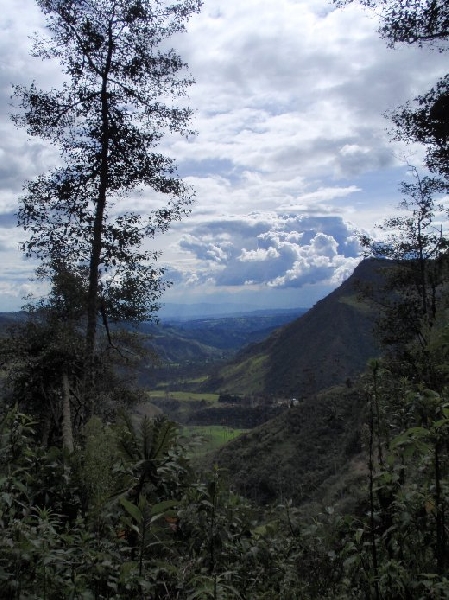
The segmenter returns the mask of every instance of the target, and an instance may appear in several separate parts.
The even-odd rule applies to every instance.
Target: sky
[[[230,303],[257,308],[310,307],[348,277],[360,260],[359,233],[376,235],[374,225],[395,212],[401,199],[397,187],[409,177],[407,163],[421,167],[424,149],[391,141],[391,125],[384,114],[427,90],[447,71],[445,54],[415,47],[400,47],[391,51],[377,34],[378,17],[355,4],[339,10],[328,0],[206,0],[201,13],[190,18],[188,32],[173,39],[173,46],[188,63],[196,82],[189,90],[188,105],[194,109],[193,127],[199,134],[188,139],[176,137],[165,138],[161,149],[177,161],[180,175],[197,191],[191,215],[151,243],[163,252],[160,261],[174,285],[162,297],[166,303]],[[10,119],[12,83],[27,85],[34,80],[43,88],[57,85],[60,79],[57,65],[30,57],[31,35],[43,26],[43,18],[32,0],[2,0],[0,53],[0,311],[18,310],[27,294],[40,292],[32,274],[37,264],[24,258],[19,247],[26,234],[16,227],[17,201],[25,181],[51,168],[58,159],[57,150],[15,128]],[[151,190],[124,200],[122,205],[145,212],[151,203]]]

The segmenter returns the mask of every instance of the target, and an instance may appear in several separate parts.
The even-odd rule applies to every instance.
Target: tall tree
[[[416,372],[418,361],[421,365],[422,376],[426,383],[441,388],[441,383],[436,376],[434,360],[430,357],[429,348],[435,334],[433,330],[441,316],[445,303],[443,287],[447,278],[447,252],[449,241],[441,223],[437,220],[437,213],[443,214],[444,206],[433,198],[447,191],[447,186],[443,180],[426,176],[421,178],[416,168],[412,167],[410,172],[414,180],[401,183],[403,199],[398,208],[405,212],[384,221],[378,228],[385,233],[382,242],[364,235],[360,240],[367,255],[385,259],[385,270],[386,287],[384,291],[377,290],[374,296],[380,301],[381,315],[378,328],[382,341],[402,364],[407,364]],[[412,350],[409,344],[415,344]]]
[[[34,83],[28,88],[18,86],[15,90],[22,110],[13,117],[17,125],[26,127],[29,135],[38,136],[60,148],[61,165],[27,184],[19,211],[19,224],[31,233],[24,245],[25,253],[40,259],[50,275],[56,261],[85,276],[87,321],[85,341],[87,360],[92,364],[95,351],[98,318],[139,321],[151,316],[164,285],[161,279],[163,271],[154,266],[159,253],[142,248],[145,239],[166,230],[172,221],[179,219],[188,212],[193,193],[177,176],[174,161],[154,150],[167,131],[189,136],[190,108],[174,106],[174,100],[184,94],[192,79],[186,72],[186,65],[175,51],[167,48],[166,40],[176,33],[184,31],[186,20],[201,8],[201,0],[36,0],[46,17],[50,38],[36,40],[33,55],[42,59],[58,59],[66,79],[59,89],[41,90]],[[144,219],[139,213],[121,211],[119,201],[124,195],[149,187],[154,191],[149,208],[150,217]]]
[[[396,127],[395,138],[409,142],[418,142],[424,144],[426,151],[426,165],[431,171],[449,179],[449,74],[438,81],[434,87],[426,93],[415,98],[413,102],[397,109],[390,115],[392,120]]]

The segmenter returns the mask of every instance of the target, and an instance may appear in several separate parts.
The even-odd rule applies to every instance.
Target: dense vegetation
[[[271,507],[257,507],[229,490],[227,479],[217,468],[199,478],[189,464],[186,448],[175,424],[163,417],[142,420],[138,429],[125,416],[117,418],[115,424],[104,424],[96,417],[89,421],[71,454],[61,448],[42,444],[38,423],[13,407],[2,415],[0,499],[1,518],[0,571],[3,598],[287,598],[447,598],[447,535],[449,406],[444,389],[441,393],[426,387],[422,382],[396,376],[388,362],[374,361],[360,386],[317,403],[290,409],[286,420],[291,431],[300,433],[304,423],[301,411],[309,410],[317,425],[301,438],[283,434],[284,444],[272,437],[267,426],[247,434],[257,438],[259,452],[255,459],[244,457],[248,467],[271,458],[273,481],[266,477],[266,488],[275,490],[265,500],[276,500]],[[316,485],[307,463],[310,459],[318,472],[341,476],[345,456],[358,455],[343,482],[334,477],[335,494],[328,493],[326,505],[321,494],[309,495]],[[279,465],[295,466],[295,452],[304,457],[297,465],[304,486],[291,487],[294,478]],[[247,477],[245,493],[261,492],[260,482]],[[344,424],[358,411],[348,430]],[[333,443],[333,462],[328,452]],[[440,347],[432,359],[437,363]],[[442,372],[440,382],[448,376]]]
[[[378,331],[384,354],[369,361],[365,374],[342,388],[313,393],[272,421],[235,440],[217,456],[228,472],[216,466],[201,472],[192,467],[190,441],[183,438],[176,424],[164,416],[130,418],[126,408],[142,398],[130,380],[131,356],[142,359],[138,336],[109,328],[109,318],[126,314],[138,321],[159,294],[158,285],[134,304],[127,293],[136,289],[131,266],[144,275],[130,257],[138,258],[140,238],[133,235],[137,217],[131,215],[112,225],[102,220],[116,181],[127,173],[126,189],[147,181],[174,193],[173,215],[156,210],[154,226],[164,228],[182,212],[185,188],[150,168],[156,155],[139,152],[151,137],[147,119],[154,108],[165,124],[163,107],[144,104],[153,62],[150,56],[128,54],[151,30],[150,2],[38,0],[56,37],[48,48],[38,47],[39,55],[57,55],[64,63],[73,83],[58,94],[22,90],[26,123],[33,131],[61,143],[67,167],[28,185],[22,217],[32,230],[28,250],[38,249],[52,291],[0,344],[5,384],[0,405],[0,587],[4,600],[119,599],[190,600],[211,598],[252,600],[448,598],[449,421],[448,242],[442,227],[436,228],[434,194],[447,190],[443,180],[416,177],[413,184],[403,186],[407,216],[387,221],[384,226],[391,234],[383,245],[365,237],[366,252],[379,258],[386,287],[366,286],[339,304],[379,314]],[[366,0],[386,8],[384,34],[399,42],[413,25],[414,42],[447,37],[442,2],[421,3],[413,21],[413,4]],[[428,163],[440,175],[446,176],[447,116],[431,114]],[[61,255],[60,235],[74,214],[87,237],[81,248],[89,258],[83,265],[71,262],[79,247],[67,245],[69,255]],[[193,0],[170,4],[170,23],[156,22],[156,41],[182,29],[182,20],[201,4]],[[71,112],[64,113],[66,94],[78,95],[85,130],[75,146],[70,145]],[[130,81],[126,99],[142,110],[143,131],[127,115],[113,85]],[[424,112],[403,112],[405,136],[419,137],[430,97],[424,97]],[[184,66],[176,55],[156,54],[170,85],[177,86],[173,76]],[[124,269],[111,286],[100,278],[99,266],[102,255],[106,266],[116,267],[112,260],[124,259]],[[269,368],[285,363],[284,374],[295,369],[286,351],[275,344]],[[129,147],[139,155],[133,165],[122,164],[120,156]],[[74,176],[76,172],[91,182],[85,198]],[[183,128],[190,112],[175,113],[174,129]],[[115,256],[117,235],[131,254]],[[57,222],[44,221],[48,199]],[[117,77],[108,93],[110,68],[115,67]],[[97,316],[103,317],[104,338],[97,333]],[[90,180],[85,170],[90,163],[99,167]],[[125,40],[113,40],[116,31],[125,32]],[[424,27],[422,22],[429,14],[435,19]],[[176,81],[182,89],[189,81]]]

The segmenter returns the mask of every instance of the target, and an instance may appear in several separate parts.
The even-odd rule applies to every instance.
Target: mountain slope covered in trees
[[[358,388],[348,388],[337,386],[286,410],[282,414],[228,443],[213,456],[213,461],[228,472],[230,479],[238,492],[260,504],[271,503],[283,498],[288,498],[298,505],[315,501],[323,502],[328,494],[327,503],[335,503],[337,499],[333,494],[333,488],[348,501],[358,495],[357,487],[360,483],[360,475],[365,475],[365,468],[360,469],[361,431],[367,400]]]
[[[318,303],[304,315],[274,332],[262,342],[245,348],[229,363],[216,372],[206,384],[208,390],[240,394],[266,394],[283,397],[305,397],[354,377],[364,370],[367,360],[379,354],[379,348],[374,335],[374,324],[378,314],[376,306],[364,296],[366,288],[378,287],[384,276],[379,271],[380,261],[369,259],[359,264],[352,275],[341,286]]]

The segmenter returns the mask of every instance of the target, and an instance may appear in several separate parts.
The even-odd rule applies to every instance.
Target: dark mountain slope
[[[27,313],[23,311],[17,312],[0,312],[0,335],[7,335],[9,327],[17,324],[17,323],[25,321],[27,317]]]
[[[318,303],[305,315],[282,329],[279,335],[274,338],[270,353],[269,369],[266,376],[265,385],[266,392],[286,396],[306,396],[354,377],[364,370],[367,360],[380,352],[373,334],[373,330],[377,312],[361,295],[361,287],[375,283],[379,276],[377,272],[378,261],[368,260],[361,263],[355,270],[352,276],[332,293]]]
[[[369,358],[377,355],[379,351],[373,332],[377,313],[373,305],[361,297],[361,289],[381,286],[382,275],[378,272],[379,260],[368,259],[362,262],[342,285],[298,319],[276,331],[263,342],[250,346],[241,351],[234,360],[218,371],[207,383],[208,390],[236,393],[264,393],[277,396],[303,398],[334,385],[344,382],[362,372]]]
[[[228,471],[231,481],[239,492],[261,504],[268,503],[284,498],[293,499],[295,503],[310,502],[323,497],[324,492],[332,493],[332,487],[338,479],[338,494],[352,495],[351,485],[356,487],[361,467],[355,470],[354,466],[361,451],[360,434],[366,400],[359,391],[342,386],[331,389],[301,403],[297,406],[286,410],[279,416],[228,443],[213,458],[213,462]]]

